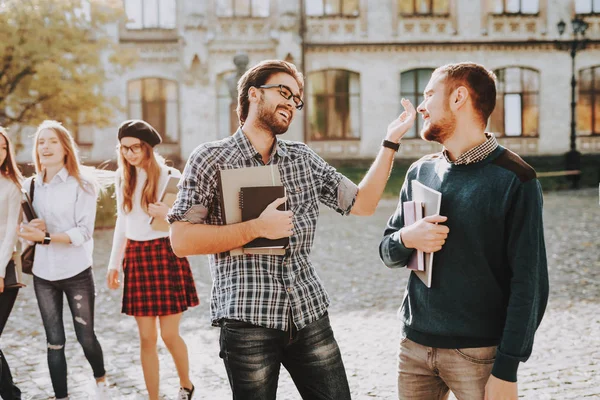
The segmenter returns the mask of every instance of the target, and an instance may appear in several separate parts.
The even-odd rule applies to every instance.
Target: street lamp
[[[566,170],[581,170],[581,155],[576,148],[576,93],[575,58],[578,51],[582,50],[586,47],[587,41],[585,37],[585,33],[588,27],[588,23],[581,18],[577,16],[571,20],[572,32],[572,39],[565,41],[556,41],[557,49],[570,51],[572,62],[571,93],[571,120],[570,143],[570,149],[565,156]],[[560,38],[565,32],[567,24],[562,20],[557,24],[557,28]],[[578,188],[579,182],[581,175],[569,175],[572,183],[572,188]]]

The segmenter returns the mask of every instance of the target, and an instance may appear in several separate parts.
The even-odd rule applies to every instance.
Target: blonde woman
[[[163,159],[153,151],[153,147],[161,142],[160,134],[149,124],[140,120],[128,120],[119,127],[118,136],[119,143],[118,150],[119,169],[116,174],[117,219],[108,274],[108,286],[112,289],[119,288],[119,270],[123,267],[124,287],[121,312],[135,317],[140,337],[140,355],[144,377],[150,400],[157,400],[159,396],[159,363],[157,350],[158,322],[162,339],[172,356],[180,379],[179,400],[190,400],[195,388],[189,378],[189,364],[187,346],[178,332],[183,311],[199,303],[188,259],[175,256],[171,247],[168,232],[154,231],[149,223],[150,217],[165,219],[169,209],[167,205],[157,201],[158,194],[170,175],[178,177],[180,172],[166,166]]]
[[[66,296],[71,313],[77,338],[92,369],[97,385],[97,399],[109,399],[102,350],[94,331],[94,317],[95,289],[92,268],[93,234],[96,211],[97,189],[92,179],[83,176],[72,135],[58,121],[44,121],[38,128],[34,137],[33,158],[37,174],[24,182],[24,188],[30,188],[30,179],[35,179],[33,206],[39,218],[27,224],[21,224],[20,238],[37,243],[33,267],[34,289],[46,333],[48,362],[52,384],[57,399],[68,399],[67,374],[67,364],[65,356],[65,335],[63,319],[63,301]]]
[[[20,190],[22,177],[16,164],[14,152],[5,129],[0,126],[0,248],[0,337],[5,326],[14,304],[18,293],[18,288],[5,289],[4,278],[8,264],[14,262],[12,258],[17,238],[16,230],[20,213]],[[21,400],[21,392],[13,381],[9,366],[0,349],[0,398],[7,400]]]

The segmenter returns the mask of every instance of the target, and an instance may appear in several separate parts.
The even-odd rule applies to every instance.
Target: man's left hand
[[[395,143],[398,143],[403,136],[408,132],[413,125],[416,118],[416,111],[414,107],[410,101],[406,99],[402,99],[401,103],[404,108],[404,110],[400,116],[396,119],[390,123],[387,129],[386,139]]]
[[[492,375],[491,374],[485,388],[485,395],[484,400],[518,400],[518,387],[517,382],[510,382],[499,379]]]

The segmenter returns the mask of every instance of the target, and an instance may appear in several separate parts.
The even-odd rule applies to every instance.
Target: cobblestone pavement
[[[529,361],[521,366],[519,374],[520,396],[527,399],[600,399],[600,209],[596,189],[548,194],[545,198],[545,225],[551,284],[551,297],[549,307],[537,335],[533,353]],[[343,217],[323,209],[312,258],[332,298],[330,313],[333,327],[343,355],[354,399],[393,399],[395,395],[395,375],[399,328],[396,313],[402,297],[407,277],[406,271],[386,269],[378,260],[377,247],[385,222],[396,206],[395,200],[382,201],[375,215],[369,218]],[[144,399],[144,383],[139,361],[137,332],[134,319],[120,314],[120,292],[107,290],[104,280],[112,235],[112,231],[97,231],[96,235],[95,272],[97,288],[96,322],[97,332],[104,350],[108,373],[112,383],[111,391],[115,399]],[[17,381],[25,394],[24,399],[48,399],[52,393],[46,361],[46,345],[40,317],[30,281],[29,286],[21,292],[2,338],[2,347],[10,363]],[[231,396],[224,367],[218,356],[218,329],[210,327],[208,315],[210,277],[205,257],[193,258],[193,270],[202,304],[184,315],[181,332],[189,347],[192,379],[198,389],[196,399],[227,399]],[[66,350],[68,359],[71,399],[89,399],[93,391],[92,373],[75,338],[70,318],[65,318],[68,333]],[[161,390],[164,399],[175,399],[178,387],[178,380],[172,360],[164,345],[160,342]],[[284,370],[280,378],[278,399],[300,399],[289,376]]]

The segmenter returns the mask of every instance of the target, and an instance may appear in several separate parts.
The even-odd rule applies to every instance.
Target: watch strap
[[[385,147],[389,148],[397,152],[398,151],[400,147],[400,143],[395,143],[391,141],[383,139],[382,146]]]

